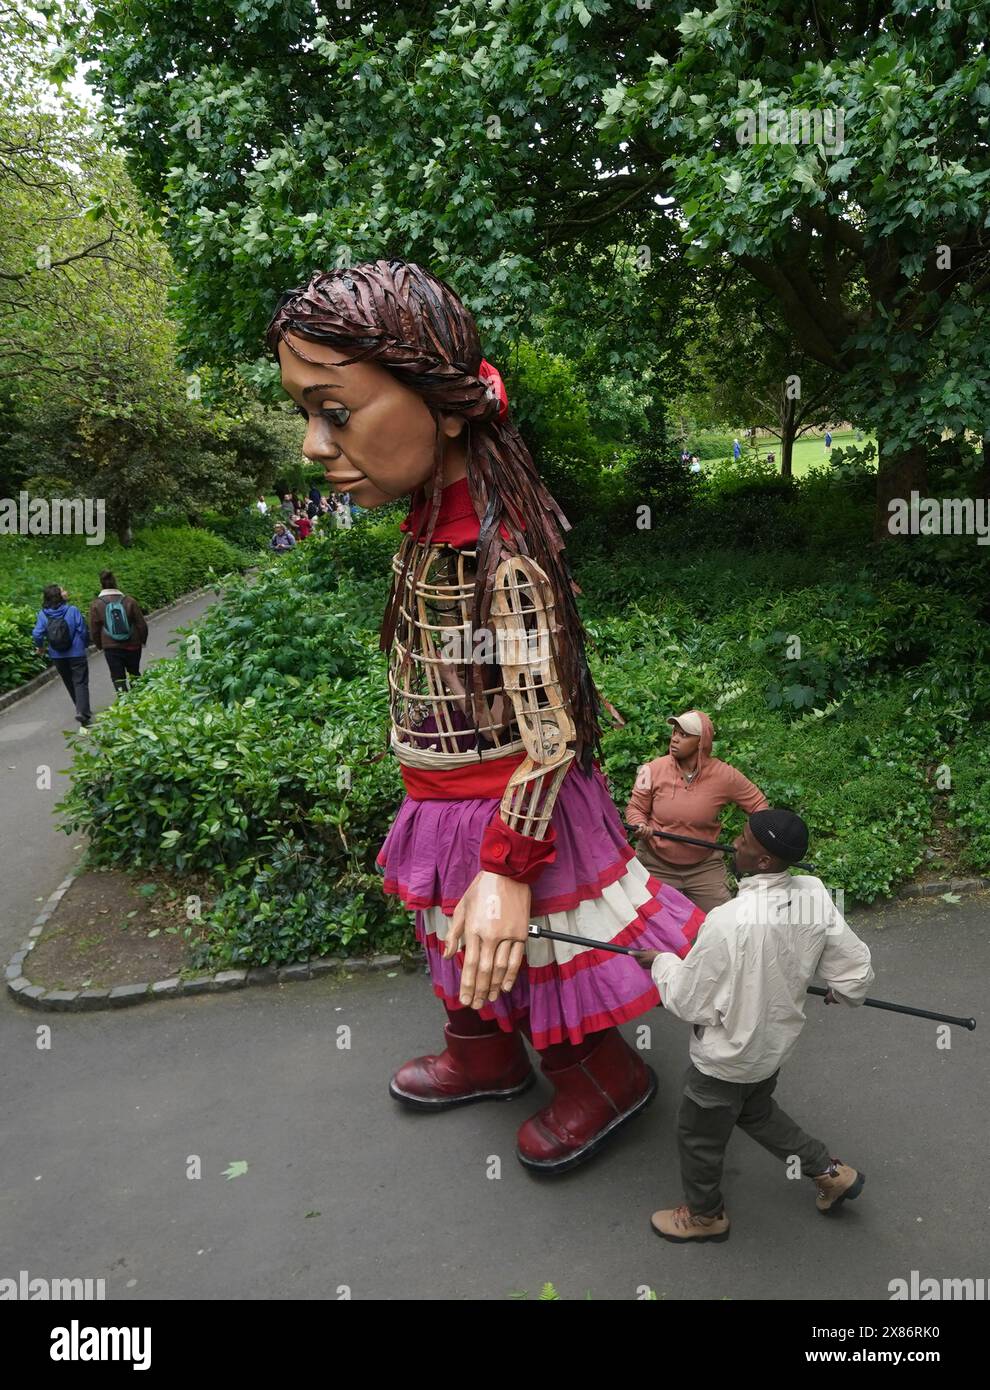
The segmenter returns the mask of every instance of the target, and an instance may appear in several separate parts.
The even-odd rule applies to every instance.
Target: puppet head
[[[475,321],[453,290],[420,266],[396,258],[315,274],[307,285],[282,294],[268,327],[266,341],[283,368],[283,383],[309,420],[306,453],[323,461],[330,486],[350,491],[355,502],[373,507],[424,487],[433,494],[423,541],[430,542],[445,480],[465,475],[479,526],[474,622],[476,630],[488,621],[494,572],[502,558],[515,553],[530,555],[548,575],[556,597],[558,670],[573,698],[579,757],[587,770],[598,735],[597,698],[584,656],[583,635],[563,550],[568,522],[541,481],[526,445],[512,422],[500,376],[484,360]],[[391,645],[402,586],[396,583],[382,627],[382,648]]]

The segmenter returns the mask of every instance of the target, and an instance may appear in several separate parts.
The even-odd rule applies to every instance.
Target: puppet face
[[[372,360],[340,366],[348,355],[345,351],[290,335],[290,341],[320,364],[299,360],[284,343],[278,345],[283,386],[309,422],[302,450],[307,458],[324,466],[326,480],[335,491],[350,493],[353,503],[369,509],[404,496],[429,481],[433,473],[435,429],[432,415],[420,395],[397,381],[386,369]],[[464,476],[466,461],[461,435],[464,423],[458,415],[440,416],[445,456],[445,482]]]

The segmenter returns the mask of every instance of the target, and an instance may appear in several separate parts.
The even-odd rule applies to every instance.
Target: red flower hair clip
[[[503,419],[508,413],[508,401],[506,389],[499,371],[486,360],[482,360],[478,372],[479,379],[483,382],[490,397],[498,401],[498,418]]]

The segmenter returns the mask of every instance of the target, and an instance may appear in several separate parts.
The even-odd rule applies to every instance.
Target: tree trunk
[[[792,462],[793,448],[796,432],[796,403],[794,399],[787,398],[784,402],[780,420],[781,432],[781,477],[788,480],[792,480],[793,474]]]
[[[874,541],[910,538],[891,531],[890,526],[892,513],[888,504],[895,499],[901,499],[909,509],[913,490],[923,497],[927,495],[927,453],[924,445],[915,445],[908,449],[895,454],[881,448],[878,466],[874,522]]]
[[[990,432],[983,434],[982,447],[982,467],[978,476],[975,496],[990,499]]]
[[[128,503],[122,503],[117,511],[116,532],[120,544],[126,548],[131,548],[134,539],[131,524],[131,510]]]

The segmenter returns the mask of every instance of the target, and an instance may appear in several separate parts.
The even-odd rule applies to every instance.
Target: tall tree
[[[576,308],[593,313],[595,284],[579,270],[603,246],[644,246],[661,263],[678,247],[699,266],[725,255],[770,292],[804,354],[841,378],[846,415],[874,428],[881,442],[876,533],[886,534],[886,501],[925,483],[925,447],[944,431],[983,430],[990,424],[990,335],[987,331],[990,82],[985,39],[990,0],[922,7],[910,0],[709,0],[702,8],[644,0],[463,0],[440,9],[424,0],[347,7],[330,0],[105,0],[79,37],[122,132],[143,190],[163,211],[171,248],[186,275],[182,297],[191,350],[204,359],[252,355],[274,294],[318,264],[390,253],[416,255],[456,281],[496,340],[524,313],[540,313],[555,275],[571,273]]]

